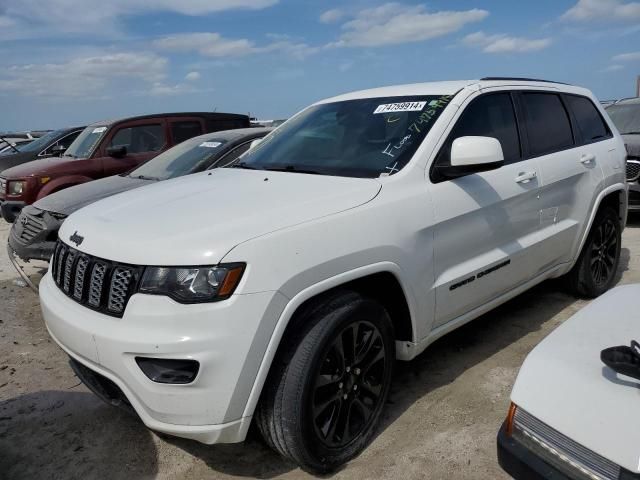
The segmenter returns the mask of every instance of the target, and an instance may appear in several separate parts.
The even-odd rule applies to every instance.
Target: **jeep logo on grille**
[[[80,244],[84,241],[84,237],[80,236],[77,231],[72,235],[70,236],[69,240],[77,245],[75,246],[80,246]]]

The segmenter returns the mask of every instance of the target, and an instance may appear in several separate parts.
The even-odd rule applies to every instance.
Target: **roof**
[[[612,106],[614,105],[627,104],[635,105],[636,104],[640,104],[640,97],[630,97],[632,98],[627,98],[616,101]]]
[[[211,119],[247,119],[248,122],[248,115],[231,113],[215,112],[173,112],[169,113],[160,113],[143,115],[137,116],[125,117],[114,119],[95,122],[88,126],[107,126],[126,121],[149,119],[160,117],[205,117]]]
[[[245,137],[258,137],[263,136],[275,129],[270,127],[266,127],[264,128],[247,128],[210,132],[190,139],[187,141],[206,141],[215,139],[218,140],[223,140],[230,142]]]
[[[317,103],[326,103],[364,98],[389,97],[413,95],[453,95],[467,87],[487,88],[495,86],[502,86],[507,85],[517,87],[531,86],[543,88],[556,88],[561,91],[566,92],[584,94],[588,92],[586,89],[558,82],[544,80],[515,77],[486,77],[479,80],[469,80],[434,82],[419,83],[389,86],[358,91],[348,93],[323,100]]]

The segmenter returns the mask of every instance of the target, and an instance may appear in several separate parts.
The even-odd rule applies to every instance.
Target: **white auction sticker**
[[[105,131],[106,131],[107,127],[103,127],[105,126],[101,127],[98,127],[93,129],[92,133],[101,133]]]
[[[202,142],[204,143],[200,144],[200,147],[212,148],[216,148],[220,146],[221,144],[221,142]]]
[[[375,114],[397,112],[417,111],[421,111],[425,106],[427,102],[421,101],[423,102],[407,102],[386,104],[382,104],[377,107],[373,113]]]

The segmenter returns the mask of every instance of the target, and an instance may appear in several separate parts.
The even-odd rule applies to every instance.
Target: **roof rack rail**
[[[552,83],[566,85],[570,84],[555,81],[539,79],[530,78],[516,77],[486,77],[479,79],[482,81],[527,81],[547,83]]]

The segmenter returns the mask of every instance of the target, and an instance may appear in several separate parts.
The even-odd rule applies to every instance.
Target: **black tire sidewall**
[[[395,343],[391,321],[386,311],[378,302],[361,297],[323,315],[305,338],[311,338],[315,341],[307,345],[303,339],[291,363],[298,361],[303,357],[302,378],[290,369],[284,392],[285,403],[296,405],[294,423],[289,425],[296,427],[289,431],[297,437],[298,454],[304,458],[304,464],[319,472],[327,472],[344,463],[358,454],[371,440],[383,409],[390,388],[393,366],[395,362]],[[385,346],[385,375],[381,399],[367,425],[355,439],[345,447],[337,449],[326,447],[316,436],[311,414],[310,403],[315,381],[315,375],[331,343],[349,324],[365,319],[379,329]]]
[[[581,289],[584,290],[584,294],[590,297],[596,297],[602,294],[611,288],[615,280],[620,259],[621,245],[621,236],[622,230],[619,217],[615,211],[611,208],[603,208],[597,215],[592,225],[579,262],[579,281]],[[616,256],[612,273],[606,283],[600,285],[596,285],[590,267],[591,253],[597,227],[608,220],[612,220],[616,230],[617,247],[616,248]]]

